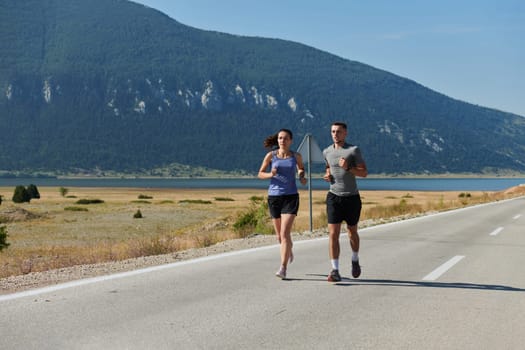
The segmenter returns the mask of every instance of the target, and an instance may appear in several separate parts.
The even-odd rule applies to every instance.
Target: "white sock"
[[[339,263],[338,259],[331,259],[332,268],[338,270],[339,268]]]
[[[352,261],[355,262],[359,260],[358,253],[358,252],[353,251],[352,257]]]

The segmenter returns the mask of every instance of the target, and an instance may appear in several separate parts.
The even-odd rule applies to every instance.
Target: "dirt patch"
[[[506,194],[516,195],[525,194],[525,184],[520,185],[516,186],[515,186],[505,190],[503,193]]]
[[[8,208],[0,212],[0,223],[19,222],[25,221],[42,218],[44,216],[40,214],[36,214],[22,208]]]

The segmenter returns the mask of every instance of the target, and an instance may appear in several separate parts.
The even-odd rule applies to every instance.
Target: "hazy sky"
[[[429,88],[460,100],[525,116],[525,1],[521,0],[287,0],[134,0],[163,12],[179,22],[197,28],[241,35],[284,39],[302,43],[345,58],[361,62],[413,80]]]

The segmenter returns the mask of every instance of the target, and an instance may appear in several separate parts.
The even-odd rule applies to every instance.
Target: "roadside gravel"
[[[253,235],[246,238],[240,239],[227,240],[205,248],[191,249],[163,255],[149,256],[119,261],[95,264],[84,265],[80,265],[41,272],[34,272],[23,275],[11,276],[6,278],[0,279],[0,294],[8,294],[67,282],[76,280],[117,273],[166,264],[212,255],[233,251],[277,244],[277,241],[274,235]],[[293,239],[296,240],[310,239],[326,235],[326,230],[303,233],[293,233]]]
[[[208,247],[195,249],[191,249],[163,255],[149,256],[119,261],[95,264],[80,265],[41,272],[34,272],[27,274],[7,277],[0,280],[0,294],[7,294],[54,285],[71,281],[112,274],[171,263],[233,251],[278,244],[274,235],[263,235],[255,234],[244,238],[224,241]],[[296,232],[292,234],[294,241],[312,239],[327,236],[327,228],[320,230],[308,231],[300,233]],[[360,228],[409,218],[408,215],[387,220],[368,220],[360,223]]]

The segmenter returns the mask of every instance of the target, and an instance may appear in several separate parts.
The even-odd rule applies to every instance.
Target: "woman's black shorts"
[[[299,194],[293,194],[291,195],[268,196],[268,205],[270,214],[272,218],[276,219],[281,217],[281,214],[292,214],[297,215],[298,210],[299,206]]]
[[[346,220],[347,226],[354,226],[358,224],[362,205],[360,195],[344,196],[338,196],[330,192],[329,191],[326,198],[327,220],[329,224],[339,224]]]

